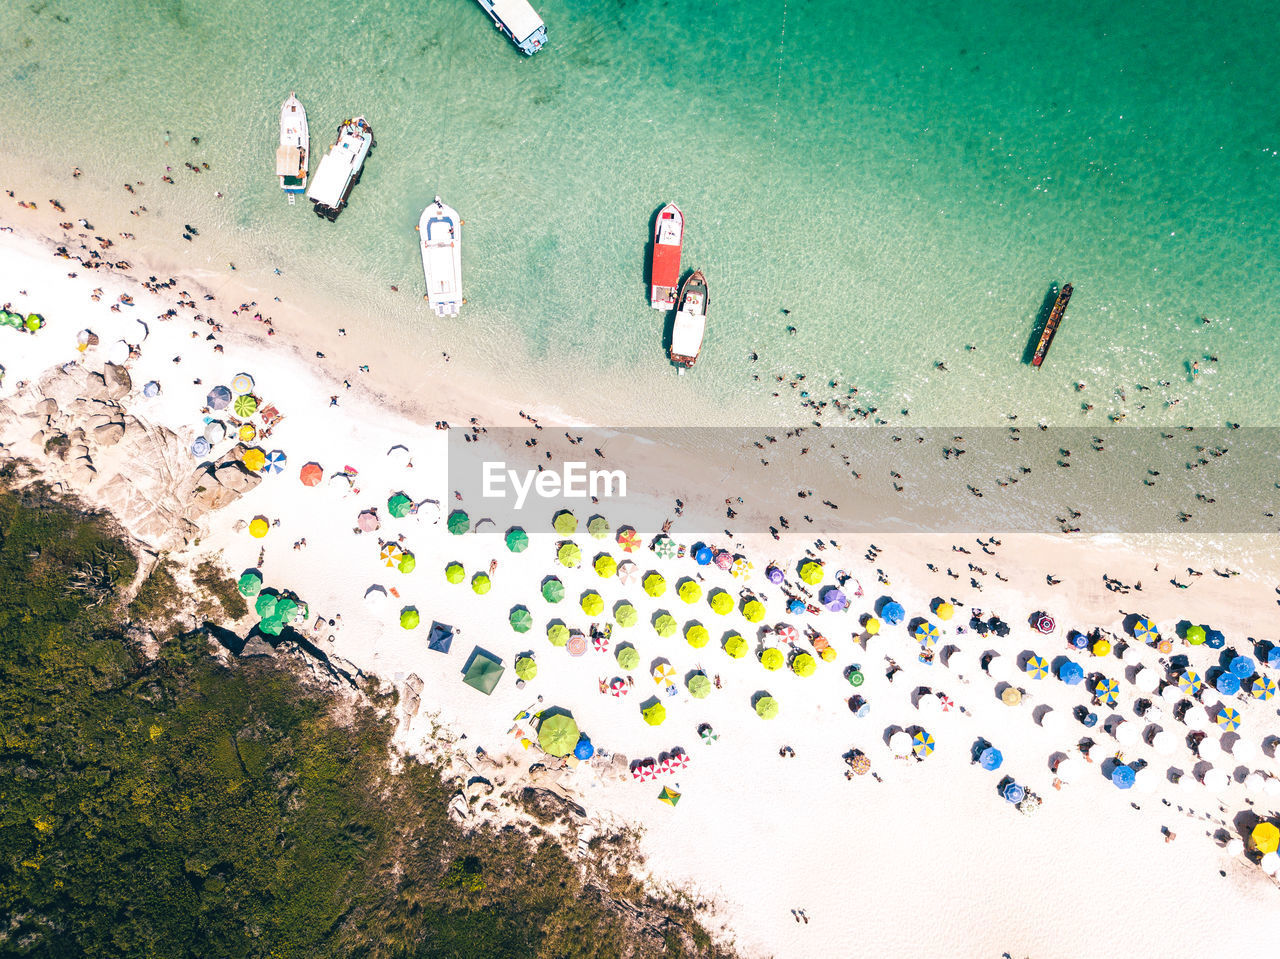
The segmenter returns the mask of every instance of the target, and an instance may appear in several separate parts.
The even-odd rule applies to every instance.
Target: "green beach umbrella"
[[[463,682],[486,695],[490,695],[496,686],[505,670],[498,660],[489,655],[482,652],[477,648],[474,653],[471,663],[463,677]]]
[[[629,672],[634,670],[639,666],[640,660],[637,650],[633,647],[628,645],[618,647],[615,656],[616,660],[620,668]]]
[[[450,562],[445,569],[445,575],[448,582],[454,584],[461,583],[465,577],[465,571],[462,564],[455,562]]]
[[[1206,640],[1206,631],[1202,626],[1196,625],[1188,627],[1185,634],[1185,638],[1188,643],[1192,645],[1202,645]]]
[[[455,510],[449,514],[447,521],[447,527],[449,532],[454,535],[460,535],[466,533],[470,527],[469,515],[464,511],[460,510]]]
[[[488,593],[491,588],[491,582],[489,576],[484,573],[477,573],[472,579],[471,583],[474,594],[481,595]]]
[[[765,615],[765,606],[757,600],[749,600],[743,607],[742,611],[743,615],[749,622],[758,623],[762,621]]]
[[[743,658],[746,654],[748,650],[748,645],[745,639],[740,635],[735,633],[729,635],[724,642],[723,648],[730,657],[737,659]]]
[[[417,628],[420,623],[420,615],[417,608],[409,607],[402,610],[400,617],[400,624],[403,628],[408,630]]]
[[[663,536],[656,541],[654,548],[656,554],[659,558],[666,559],[673,559],[677,557],[679,548],[670,537]]]
[[[582,596],[580,603],[583,612],[590,616],[597,616],[604,610],[604,603],[602,598],[597,592],[591,591]]]
[[[401,554],[398,563],[398,569],[403,574],[407,574],[413,571],[416,567],[416,560],[413,553],[406,551]]]
[[[678,624],[674,618],[668,614],[661,614],[654,620],[653,625],[656,632],[663,638],[667,638],[675,634],[678,628]]]
[[[391,515],[396,518],[402,518],[406,516],[411,512],[412,502],[409,497],[402,492],[390,496],[388,503],[388,510]]]
[[[568,510],[562,510],[555,515],[553,522],[553,527],[556,532],[564,536],[572,535],[577,529],[578,521],[572,512]]]
[[[610,532],[610,526],[607,520],[603,517],[598,516],[591,519],[588,524],[588,531],[591,536],[598,539],[602,539],[608,536]]]
[[[558,623],[549,625],[547,635],[552,645],[559,647],[563,647],[567,644],[570,634],[568,628],[564,624]]]
[[[559,562],[564,566],[568,568],[573,568],[579,566],[581,559],[581,552],[578,546],[570,542],[566,542],[560,546],[557,554]]]
[[[615,608],[614,613],[615,620],[620,627],[632,627],[638,622],[638,615],[636,609],[629,603],[623,603]]]
[[[778,714],[778,703],[772,696],[763,696],[756,702],[755,707],[758,716],[763,719],[774,719]]]
[[[543,597],[549,602],[556,603],[564,599],[565,592],[563,584],[558,578],[551,577],[544,582],[541,589]]]
[[[802,564],[799,571],[801,579],[808,584],[815,585],[822,581],[823,575],[823,567],[821,563],[810,559]]]
[[[510,611],[509,618],[509,622],[513,630],[519,633],[524,633],[530,631],[532,624],[532,617],[530,612],[524,607],[517,606]]]
[[[594,564],[594,568],[598,576],[605,578],[613,577],[616,573],[617,569],[617,563],[609,554],[604,554],[596,558]]]
[[[655,701],[642,709],[642,714],[646,723],[652,726],[662,725],[666,717],[666,708],[661,702]]]
[[[539,744],[545,752],[553,756],[562,757],[569,755],[577,744],[581,734],[576,721],[567,713],[556,713],[545,718],[541,721],[538,734]]]
[[[279,636],[283,628],[284,622],[280,617],[272,616],[262,620],[257,626],[262,633],[274,636]]]
[[[685,637],[690,646],[697,648],[701,648],[706,646],[710,639],[710,635],[706,627],[700,624],[693,624],[686,629]]]
[[[533,658],[525,656],[518,659],[515,664],[515,671],[518,678],[525,680],[531,680],[537,676],[537,665]]]
[[[717,589],[710,595],[709,604],[712,611],[719,615],[726,615],[733,610],[734,604],[732,597],[725,590]]]
[[[298,604],[292,599],[286,596],[278,598],[272,617],[280,619],[283,623],[287,624],[293,621],[298,611]]]
[[[687,684],[687,688],[689,692],[694,698],[701,699],[706,698],[710,693],[712,686],[711,682],[705,674],[697,673],[690,678]]]
[[[258,597],[255,606],[255,611],[260,618],[265,619],[270,617],[274,614],[277,602],[277,598],[274,594],[266,593],[261,593]]]
[[[760,657],[760,662],[766,670],[773,671],[780,669],[784,664],[784,657],[781,651],[775,648],[769,648],[764,650]]]
[[[660,574],[652,571],[643,578],[643,586],[647,595],[654,598],[662,596],[666,590],[666,582],[664,577]]]
[[[41,314],[35,313],[31,313],[26,316],[25,326],[28,331],[33,333],[39,331],[42,327],[44,323],[44,319]]]
[[[529,540],[528,536],[524,530],[518,527],[512,527],[506,534],[505,540],[507,548],[514,553],[523,552],[529,546]]]
[[[678,587],[678,594],[681,600],[687,603],[693,603],[700,599],[702,594],[702,590],[698,583],[692,580],[686,580]]]
[[[816,662],[813,656],[806,652],[802,652],[793,658],[791,665],[792,670],[797,676],[806,677],[813,675],[816,670]]]
[[[257,400],[251,395],[246,394],[237,397],[233,402],[232,406],[234,414],[239,418],[246,419],[254,415],[257,409]]]
[[[244,597],[252,597],[257,595],[261,590],[263,580],[260,575],[253,571],[247,571],[239,579],[237,585],[238,590]]]

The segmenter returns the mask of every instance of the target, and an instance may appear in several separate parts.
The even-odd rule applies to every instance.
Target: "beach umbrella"
[[[400,625],[405,629],[416,629],[420,622],[420,615],[417,609],[412,607],[408,607],[401,611],[400,620]]]
[[[1250,837],[1254,849],[1263,854],[1276,853],[1280,846],[1280,828],[1269,822],[1264,821],[1257,824],[1252,831]]]
[[[553,756],[560,757],[569,755],[577,744],[581,735],[578,725],[572,716],[562,711],[558,711],[542,719],[538,732],[539,744],[544,751]]]
[[[224,440],[227,434],[227,427],[222,421],[214,420],[207,423],[203,435],[205,440],[212,446]]]
[[[864,631],[870,636],[876,635],[880,632],[881,624],[879,620],[873,616],[867,616],[863,625]]]
[[[1150,694],[1155,692],[1159,685],[1160,681],[1160,676],[1155,670],[1143,667],[1139,667],[1133,681],[1136,688],[1141,692]]]
[[[798,640],[799,634],[795,627],[788,624],[780,624],[775,630],[775,634],[782,640],[787,643],[794,643]]]
[[[1274,696],[1276,692],[1277,685],[1275,681],[1269,677],[1265,676],[1261,676],[1253,680],[1251,690],[1253,696],[1264,701],[1268,700]]]
[[[275,614],[278,598],[274,593],[260,593],[255,603],[255,612],[261,619],[269,618]]]
[[[1003,796],[1008,803],[1016,804],[1022,801],[1025,797],[1025,788],[1016,782],[1010,782],[1005,788],[1003,792]]]
[[[1249,679],[1257,670],[1256,663],[1251,657],[1244,655],[1238,655],[1231,660],[1228,669],[1241,680]]]
[[[1094,690],[1094,694],[1107,705],[1113,705],[1117,702],[1119,691],[1119,686],[1117,682],[1102,676],[1095,685]]]
[[[674,617],[664,613],[656,617],[653,622],[653,626],[655,630],[660,637],[667,638],[674,635],[678,628],[678,625]]]
[[[537,665],[535,661],[532,657],[525,656],[518,659],[515,664],[515,671],[518,678],[528,681],[536,677],[537,673]]]
[[[733,563],[733,555],[726,550],[722,550],[716,555],[715,564],[719,569],[726,571],[731,570]]]
[[[1276,668],[1280,668],[1280,646],[1272,646],[1267,650],[1266,657],[1266,662],[1269,667]]]
[[[160,384],[156,381],[153,380],[146,383],[143,388],[143,393],[144,397],[152,398],[160,394],[161,389]]]
[[[660,792],[658,797],[659,801],[663,802],[675,808],[681,797],[681,793],[664,786]]]
[[[617,534],[616,541],[623,550],[628,553],[634,552],[641,544],[640,538],[634,529],[630,527],[623,527]]]
[[[1140,665],[1142,660],[1142,651],[1144,647],[1137,643],[1126,643],[1120,652],[1120,658],[1123,663],[1127,665]]]
[[[509,623],[514,631],[521,633],[528,632],[532,626],[532,615],[526,608],[518,606],[509,611]]]
[[[573,751],[574,756],[579,760],[584,761],[589,760],[595,752],[594,746],[586,736],[582,734]]]
[[[1228,731],[1233,731],[1239,728],[1241,719],[1239,712],[1232,708],[1223,705],[1214,717],[1217,724],[1223,727]]]
[[[1226,643],[1225,636],[1221,631],[1215,629],[1211,629],[1206,632],[1206,639],[1205,644],[1212,649],[1220,649],[1224,647]]]
[[[676,558],[678,554],[678,546],[669,537],[663,536],[658,539],[655,543],[655,553],[659,558],[668,560]]]
[[[507,532],[505,536],[505,543],[510,552],[516,553],[523,552],[529,546],[529,539],[527,534],[521,527],[512,527]]]
[[[1232,696],[1239,692],[1240,688],[1240,680],[1235,674],[1228,671],[1224,671],[1219,675],[1215,681],[1215,687],[1219,693],[1225,696]]]
[[[1139,730],[1135,723],[1128,721],[1120,721],[1113,728],[1113,735],[1119,745],[1130,746],[1137,744],[1140,738]]]
[[[654,598],[662,596],[666,590],[666,582],[664,577],[660,573],[654,572],[650,572],[643,578],[643,588],[647,595]]]
[[[637,566],[634,562],[627,560],[618,565],[617,574],[619,581],[625,585],[629,584],[635,580],[639,574],[639,570]]]
[[[733,610],[734,604],[732,597],[725,591],[721,589],[717,589],[712,592],[709,597],[709,605],[713,612],[719,615],[726,615]]]
[[[1134,623],[1133,632],[1134,638],[1145,643],[1152,643],[1159,640],[1159,634],[1155,624],[1150,618],[1140,618]]]
[[[687,684],[687,688],[691,696],[699,699],[706,698],[710,693],[712,686],[711,682],[705,674],[699,673],[691,677]]]
[[[578,523],[575,515],[570,511],[566,509],[556,513],[553,519],[553,530],[563,536],[568,536],[576,532]]]
[[[748,650],[748,645],[745,638],[735,633],[729,635],[724,642],[723,648],[728,655],[732,658],[739,659],[744,657]]]
[[[733,563],[730,571],[733,577],[739,579],[748,579],[754,567],[752,563],[744,558],[736,558]]]
[[[842,611],[848,607],[848,601],[844,592],[837,587],[832,586],[825,589],[821,596],[821,602],[826,609],[833,612],[838,612]]]
[[[1034,627],[1037,631],[1045,634],[1053,632],[1056,627],[1055,619],[1047,614],[1042,614],[1035,620]]]
[[[249,374],[242,372],[232,378],[230,385],[232,391],[238,394],[243,394],[251,392],[254,387],[254,380]]]
[[[806,583],[810,585],[815,585],[822,581],[823,575],[823,567],[821,563],[815,560],[809,560],[802,563],[799,569],[800,578]]]
[[[851,668],[846,675],[847,680],[852,687],[860,687],[865,681],[865,677],[861,669]]]
[[[1016,662],[1010,656],[1002,656],[997,654],[992,656],[987,663],[986,670],[989,676],[998,682],[1007,682],[1012,683],[1018,680],[1021,674],[1016,666]]]
[[[1266,875],[1274,877],[1280,870],[1280,858],[1275,851],[1261,855],[1258,865]]]
[[[269,529],[269,522],[263,517],[259,516],[254,518],[249,525],[249,534],[255,538],[261,538],[265,537]]]
[[[698,583],[692,580],[686,580],[678,587],[678,595],[680,599],[687,603],[691,604],[698,601],[702,595],[702,590]]]
[[[330,476],[328,485],[343,492],[350,491],[353,487],[353,480],[351,474],[344,472],[338,472]]]
[[[568,654],[573,657],[580,657],[586,652],[587,644],[585,637],[579,632],[573,630],[565,647]]]
[[[1206,789],[1213,793],[1220,793],[1225,791],[1229,788],[1231,780],[1227,773],[1221,770],[1215,768],[1206,770],[1203,775],[1201,780]]]
[[[934,739],[931,734],[925,731],[921,731],[914,734],[912,738],[912,749],[915,754],[922,758],[932,753],[935,747]]]
[[[600,615],[604,608],[604,603],[602,597],[596,592],[592,591],[584,594],[580,600],[580,605],[584,613],[590,616],[595,616]]]
[[[638,620],[638,615],[636,609],[629,603],[622,603],[614,609],[614,617],[615,621],[620,627],[627,628],[634,626]]]
[[[766,720],[775,718],[778,714],[779,708],[777,701],[773,697],[766,695],[758,699],[755,704],[755,708],[757,715],[761,718]]]
[[[389,498],[387,506],[389,513],[396,518],[402,518],[406,516],[411,512],[412,502],[407,495],[401,492],[395,494]]]
[[[1108,640],[1100,638],[1094,642],[1091,651],[1095,657],[1105,657],[1111,650],[1111,645]]]
[[[911,754],[913,750],[913,741],[911,735],[903,731],[899,731],[892,734],[888,742],[888,747],[890,751],[894,756],[901,757],[907,756]]]
[[[1177,743],[1174,737],[1170,732],[1163,730],[1159,730],[1152,736],[1150,745],[1157,754],[1163,756],[1167,756],[1172,755],[1176,748]]]
[[[1189,696],[1196,694],[1203,687],[1203,682],[1199,674],[1194,670],[1187,668],[1178,676],[1177,685],[1179,690]]]
[[[253,570],[249,570],[242,574],[237,583],[237,588],[241,595],[248,597],[256,596],[260,592],[263,580],[259,573]]]
[[[239,428],[236,435],[239,440],[246,443],[254,440],[257,435],[257,428],[251,423],[244,423]]]
[[[411,573],[416,567],[416,559],[413,553],[408,551],[403,551],[397,564],[398,571],[404,574]]]
[[[816,670],[816,662],[813,656],[806,652],[802,652],[793,658],[791,664],[791,669],[797,676],[804,677],[812,676]]]
[[[380,559],[387,568],[397,568],[403,552],[400,547],[394,543],[385,543],[380,551]]]
[[[552,603],[560,602],[564,598],[565,592],[563,584],[557,577],[550,577],[542,584],[541,591],[544,599]]]
[[[640,661],[638,652],[633,646],[620,646],[615,653],[615,658],[620,668],[629,672],[635,670],[638,666]]]
[[[806,610],[806,605],[804,601],[799,599],[793,599],[787,602],[787,609],[789,613],[796,614],[803,614]]]
[[[617,564],[615,560],[607,554],[602,554],[595,559],[593,566],[598,576],[602,578],[609,578],[614,576],[617,571]]]
[[[785,661],[785,657],[779,649],[770,647],[762,652],[760,657],[760,661],[765,670],[774,671],[782,667]]]
[[[245,468],[253,472],[258,472],[262,470],[266,464],[266,455],[261,449],[255,448],[251,448],[244,451],[242,458],[242,462]]]
[[[1040,718],[1040,727],[1047,732],[1055,736],[1064,734],[1067,730],[1069,713],[1058,710],[1048,710]]]
[[[902,622],[905,617],[905,610],[903,606],[896,602],[889,602],[881,609],[881,616],[884,621],[891,625],[896,625]]]
[[[580,564],[581,558],[581,552],[578,546],[571,542],[566,542],[560,545],[557,554],[558,559],[562,566],[569,568],[575,568]]]
[[[769,565],[766,570],[766,577],[771,584],[778,585],[782,584],[785,578],[784,571],[775,565]]]
[[[937,693],[937,698],[942,712],[950,712],[955,706],[955,701],[945,694],[941,693]]]
[[[702,566],[710,565],[714,558],[714,554],[712,550],[705,546],[700,546],[694,553],[694,559],[696,564]]]
[[[765,606],[757,600],[753,599],[746,602],[742,608],[742,614],[750,623],[758,623],[762,621],[765,615]]]
[[[1069,634],[1068,642],[1074,649],[1081,650],[1089,649],[1089,639],[1087,635],[1078,631]]]
[[[473,592],[478,595],[483,595],[488,593],[491,588],[491,582],[489,576],[485,573],[481,572],[476,574],[472,577],[471,584]]]
[[[206,397],[206,405],[212,410],[219,411],[225,409],[231,404],[233,395],[231,390],[224,386],[219,385],[213,388]]]
[[[1024,668],[1024,672],[1036,679],[1041,679],[1048,675],[1050,670],[1050,665],[1048,661],[1045,657],[1037,655],[1032,655],[1026,662]]]
[[[982,750],[979,756],[979,763],[984,770],[993,771],[999,768],[1003,762],[1003,757],[1000,750],[992,746],[988,746]]]
[[[936,626],[930,622],[924,621],[917,626],[915,632],[916,639],[924,645],[931,646],[935,644],[939,636],[939,632]]]
[[[1134,784],[1135,778],[1135,773],[1132,767],[1124,764],[1120,764],[1115,767],[1112,772],[1110,777],[1114,785],[1120,789],[1130,789]]]
[[[1016,687],[1012,686],[1008,686],[1001,692],[1001,700],[1005,705],[1014,706],[1020,704],[1022,697],[1021,691]]]
[[[232,404],[232,408],[235,415],[240,418],[246,419],[254,415],[258,408],[258,404],[256,398],[248,394],[244,394],[236,397]]]
[[[619,677],[615,677],[611,682],[609,687],[612,695],[618,699],[626,695],[628,691],[626,681]]]
[[[454,510],[449,515],[447,519],[447,528],[450,534],[459,535],[466,533],[470,528],[470,522],[468,514],[462,510]]]
[[[642,715],[646,724],[653,726],[661,725],[664,721],[666,717],[666,707],[660,702],[653,702],[642,709]]]
[[[1188,643],[1192,645],[1198,645],[1203,644],[1206,640],[1206,630],[1201,626],[1197,625],[1193,625],[1188,627],[1185,634],[1185,638]]]
[[[944,601],[936,604],[934,611],[936,616],[944,621],[949,620],[954,616],[955,610],[953,605],[949,602]]]
[[[706,627],[700,624],[695,623],[687,628],[685,634],[686,640],[691,647],[696,648],[702,648],[706,646],[710,639],[710,634]]]
[[[594,632],[591,638],[591,642],[592,648],[598,652],[607,652],[609,641],[608,635],[603,632]]]
[[[376,513],[371,510],[365,510],[357,515],[357,527],[365,532],[370,532],[375,531],[380,528],[380,522]]]
[[[451,562],[445,567],[445,576],[447,581],[452,584],[457,584],[462,582],[465,577],[465,570],[461,563]]]
[[[311,462],[304,465],[300,472],[300,480],[303,485],[309,487],[315,487],[320,483],[323,477],[323,470],[318,463]]]
[[[864,775],[870,771],[871,767],[871,760],[863,753],[860,752],[851,758],[850,763],[850,768],[855,775]]]
[[[588,532],[593,538],[602,539],[608,536],[610,532],[610,527],[608,521],[603,517],[597,516],[590,519],[588,523]]]

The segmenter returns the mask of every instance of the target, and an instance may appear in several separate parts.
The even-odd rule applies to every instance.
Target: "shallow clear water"
[[[156,217],[198,224],[212,265],[236,259],[244,276],[268,278],[272,267],[350,307],[349,329],[397,338],[425,357],[448,345],[458,371],[505,377],[512,392],[598,422],[806,421],[794,390],[772,399],[772,375],[804,371],[815,398],[831,377],[886,413],[909,406],[913,424],[994,422],[1006,412],[1081,423],[1075,380],[1087,381],[1095,419],[1125,407],[1131,422],[1278,422],[1280,396],[1269,360],[1280,347],[1280,325],[1271,313],[1280,274],[1280,120],[1272,109],[1280,67],[1280,24],[1264,4],[1228,0],[1194,11],[1173,3],[1031,5],[1008,0],[668,2],[537,0],[551,43],[533,58],[522,58],[470,0],[274,4],[229,0],[135,4],[44,1],[0,10],[0,93],[24,120],[0,139],[0,164],[79,165],[106,188],[176,163],[178,185],[153,201]],[[316,157],[346,115],[368,116],[379,144],[337,225],[286,204],[271,174],[279,105],[292,89],[307,107]],[[647,307],[644,256],[651,215],[668,199],[686,212],[685,268],[703,267],[713,288],[710,330],[697,370],[678,379],[663,357],[662,316]],[[464,309],[461,320],[437,321],[413,295],[422,285],[413,224],[437,191],[465,217]],[[1045,369],[1034,373],[1021,359],[1049,284],[1069,280],[1077,291]],[[1210,354],[1221,360],[1193,385],[1186,364]],[[211,174],[183,174],[183,159],[208,160]],[[1172,383],[1135,400],[1134,384]]]

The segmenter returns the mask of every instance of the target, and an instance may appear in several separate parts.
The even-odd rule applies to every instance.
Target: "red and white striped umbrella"
[[[602,634],[597,634],[592,637],[592,646],[596,651],[601,652],[607,651],[609,642],[607,637]]]
[[[612,695],[619,698],[625,696],[628,692],[628,688],[625,681],[620,678],[616,678],[611,681],[610,687]]]
[[[659,762],[659,769],[664,774],[670,774],[672,771],[672,761],[670,757],[664,755]]]
[[[797,641],[798,637],[798,632],[795,627],[787,624],[782,624],[776,628],[775,633],[782,641],[789,643],[793,643]]]
[[[950,712],[955,706],[955,702],[949,697],[944,694],[939,694],[938,699],[943,712]]]
[[[643,763],[641,768],[643,773],[643,777],[647,780],[656,778],[657,770],[655,762],[651,759],[647,759]]]
[[[632,769],[633,780],[642,781],[645,779],[645,766],[641,763],[637,763]]]
[[[684,769],[688,767],[689,761],[688,755],[682,751],[673,751],[670,756],[670,762],[673,769]]]
[[[727,551],[722,551],[715,557],[715,563],[717,567],[723,570],[727,570],[731,569],[734,560],[732,555]]]
[[[1035,627],[1039,632],[1047,634],[1053,632],[1056,627],[1055,619],[1047,614],[1039,617],[1035,623]]]
[[[571,636],[566,645],[566,649],[569,655],[576,657],[583,655],[587,647],[586,641],[581,633],[576,633]]]

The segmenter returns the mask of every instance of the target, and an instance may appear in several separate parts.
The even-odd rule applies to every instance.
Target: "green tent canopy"
[[[528,632],[531,628],[532,624],[532,617],[529,611],[525,607],[517,606],[510,611],[509,618],[509,622],[513,630],[520,633]]]
[[[678,589],[679,598],[685,602],[690,604],[696,602],[701,598],[702,590],[696,581],[688,579],[681,583]]]
[[[529,546],[529,539],[527,533],[521,528],[517,527],[513,527],[507,531],[505,539],[506,545],[509,551],[515,553],[523,552]]]
[[[816,662],[813,656],[805,651],[793,657],[791,664],[791,668],[794,673],[799,676],[804,677],[812,676],[816,670]]]
[[[721,589],[717,589],[711,593],[709,600],[709,604],[712,611],[719,615],[726,615],[732,611],[734,607],[734,603],[732,597],[725,591]]]
[[[571,542],[565,542],[559,547],[557,555],[560,563],[567,568],[573,568],[579,566],[581,559],[581,552],[578,546]]]
[[[549,602],[556,603],[564,599],[565,592],[563,584],[558,578],[550,577],[542,584],[541,591],[544,598]]]
[[[561,623],[555,623],[548,626],[547,636],[550,643],[555,646],[562,647],[567,644],[569,637],[569,632],[568,627]]]
[[[644,577],[643,582],[643,587],[647,595],[656,598],[662,596],[666,590],[666,582],[664,577],[660,574],[656,572],[651,572]]]
[[[626,671],[633,671],[639,666],[640,660],[639,655],[636,649],[628,644],[618,647],[615,656],[616,660],[620,668]]]
[[[408,515],[412,510],[412,502],[408,496],[401,491],[391,496],[388,501],[388,510],[391,515],[396,518],[402,518]]]
[[[808,560],[801,564],[799,571],[801,579],[808,584],[815,585],[822,581],[823,575],[823,567],[820,562],[813,560]]]
[[[654,701],[642,709],[642,716],[647,724],[653,726],[661,725],[664,721],[666,717],[666,707],[659,701]]]
[[[568,756],[575,748],[581,735],[578,725],[571,715],[558,711],[544,717],[541,721],[538,733],[539,744],[545,752],[556,757]]]
[[[706,698],[710,693],[712,686],[711,682],[705,674],[701,673],[697,673],[688,680],[687,687],[688,691],[694,698],[701,699]]]
[[[613,557],[607,554],[602,554],[595,559],[594,564],[594,568],[598,576],[602,578],[609,578],[614,576],[617,571],[617,564]]]
[[[447,527],[450,534],[459,535],[466,533],[470,527],[470,523],[468,515],[465,511],[459,510],[455,510],[449,514],[447,521]]]
[[[275,611],[277,600],[276,595],[269,593],[260,593],[255,604],[255,610],[258,616],[263,619],[271,617]]]
[[[572,512],[568,510],[562,510],[556,514],[553,520],[553,527],[556,532],[564,536],[572,535],[577,529],[578,521]]]
[[[763,719],[774,719],[778,714],[779,708],[776,699],[770,696],[763,696],[755,702],[755,709],[759,717]]]
[[[763,604],[757,600],[750,600],[744,604],[742,611],[743,615],[749,622],[756,623],[761,622],[765,615],[765,608]]]
[[[518,678],[528,681],[536,677],[537,673],[537,664],[533,658],[526,656],[518,659],[515,664],[515,671]]]
[[[450,562],[445,569],[445,575],[448,582],[454,584],[459,584],[465,579],[465,571],[462,564],[455,562]]]
[[[416,559],[413,553],[406,551],[401,554],[398,563],[398,570],[403,574],[411,573],[416,567]]]
[[[654,628],[658,635],[665,638],[673,636],[679,627],[674,617],[664,613],[656,617],[653,623]]]
[[[491,694],[505,670],[498,660],[476,648],[473,653],[470,664],[463,677],[463,682],[487,695]]]
[[[581,608],[586,615],[591,616],[597,616],[604,611],[604,602],[600,594],[593,591],[583,595],[580,601]]]
[[[478,595],[482,595],[488,593],[491,588],[491,581],[487,574],[482,572],[474,575],[471,582],[473,592]]]
[[[420,624],[420,615],[417,609],[412,607],[408,607],[401,611],[400,622],[403,629],[414,629]]]
[[[697,648],[701,648],[706,646],[710,639],[710,634],[706,627],[696,623],[689,626],[685,633],[685,637],[690,646]]]
[[[256,571],[246,571],[239,579],[237,585],[238,590],[244,597],[252,597],[257,595],[261,590],[263,579]]]
[[[629,603],[624,602],[615,607],[614,614],[615,620],[620,627],[631,627],[637,624],[638,616],[636,609]]]
[[[760,657],[760,662],[766,670],[773,671],[781,668],[784,664],[784,657],[781,651],[776,648],[769,648],[764,650]]]
[[[740,635],[735,633],[730,635],[725,639],[723,647],[726,653],[731,657],[737,659],[743,658],[746,654],[748,650],[748,645],[745,639]]]
[[[588,531],[591,536],[598,539],[602,539],[608,536],[610,532],[610,526],[608,522],[604,517],[596,516],[591,519],[588,524]]]

